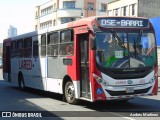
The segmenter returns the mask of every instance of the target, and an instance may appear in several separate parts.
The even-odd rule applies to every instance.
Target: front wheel
[[[71,104],[77,104],[78,101],[77,100],[75,97],[75,91],[73,83],[70,81],[68,81],[65,85],[65,97],[67,102]]]

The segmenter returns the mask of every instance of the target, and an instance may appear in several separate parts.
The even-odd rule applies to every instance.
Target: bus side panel
[[[157,95],[158,89],[158,67],[159,66],[157,66],[154,71],[155,73],[154,72],[155,76],[155,80],[156,78],[155,83],[152,93],[155,95]],[[158,65],[158,63],[156,64]]]
[[[62,81],[65,75],[67,75],[67,66],[63,64],[63,60],[67,58],[65,57],[48,57],[47,64],[48,68],[47,66],[47,80],[46,78],[47,86],[47,91],[49,91],[59,93],[63,93],[62,90]]]
[[[11,79],[12,83],[16,85],[17,87],[18,85],[18,79],[19,65],[19,59],[17,58],[11,58]]]
[[[73,82],[75,89],[75,96],[76,98],[80,98],[80,65],[79,61],[80,63],[80,59],[79,52],[80,54],[78,39],[78,35],[75,34],[76,32],[74,29],[74,53],[72,56],[68,56],[67,59],[67,60],[71,61],[71,64],[65,66],[67,66],[67,76],[68,74],[71,78],[71,79]]]

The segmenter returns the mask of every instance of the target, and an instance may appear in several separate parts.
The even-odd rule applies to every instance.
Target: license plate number
[[[133,93],[134,91],[134,87],[127,87],[126,89],[126,93]]]

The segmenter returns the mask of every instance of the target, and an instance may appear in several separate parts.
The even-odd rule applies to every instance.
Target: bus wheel
[[[67,102],[71,104],[77,104],[77,99],[75,97],[75,91],[73,83],[70,81],[68,81],[65,85],[65,97]]]
[[[24,80],[22,75],[20,75],[19,78],[19,87],[20,89],[24,89],[25,87]]]

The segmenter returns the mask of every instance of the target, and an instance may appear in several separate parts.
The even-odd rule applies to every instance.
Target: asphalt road
[[[0,114],[2,114],[2,112],[12,112],[12,114],[17,111],[17,113],[24,113],[24,115],[26,111],[31,112],[38,112],[43,116],[49,116],[46,118],[41,118],[42,119],[46,120],[51,119],[56,119],[61,120],[65,119],[69,120],[76,119],[87,119],[91,120],[93,119],[95,120],[100,119],[105,120],[106,118],[116,120],[121,120],[119,119],[126,120],[126,119],[133,120],[143,120],[143,119],[147,120],[148,119],[157,120],[160,118],[158,117],[140,117],[142,115],[150,114],[148,113],[155,114],[157,113],[160,117],[160,93],[156,96],[142,97],[138,97],[131,100],[127,103],[113,102],[100,102],[92,103],[84,101],[82,101],[77,105],[71,105],[67,103],[62,101],[62,95],[45,92],[37,90],[29,89],[22,91],[16,87],[15,87],[4,81],[1,73],[0,75]],[[13,119],[17,120],[22,118],[18,117],[14,114],[16,118],[7,118],[10,119],[8,120]],[[3,119],[7,119],[5,118],[0,118],[0,120]],[[27,120],[29,118],[23,118]],[[136,115],[139,116],[139,117],[135,117]],[[36,118],[39,120],[40,118]]]

